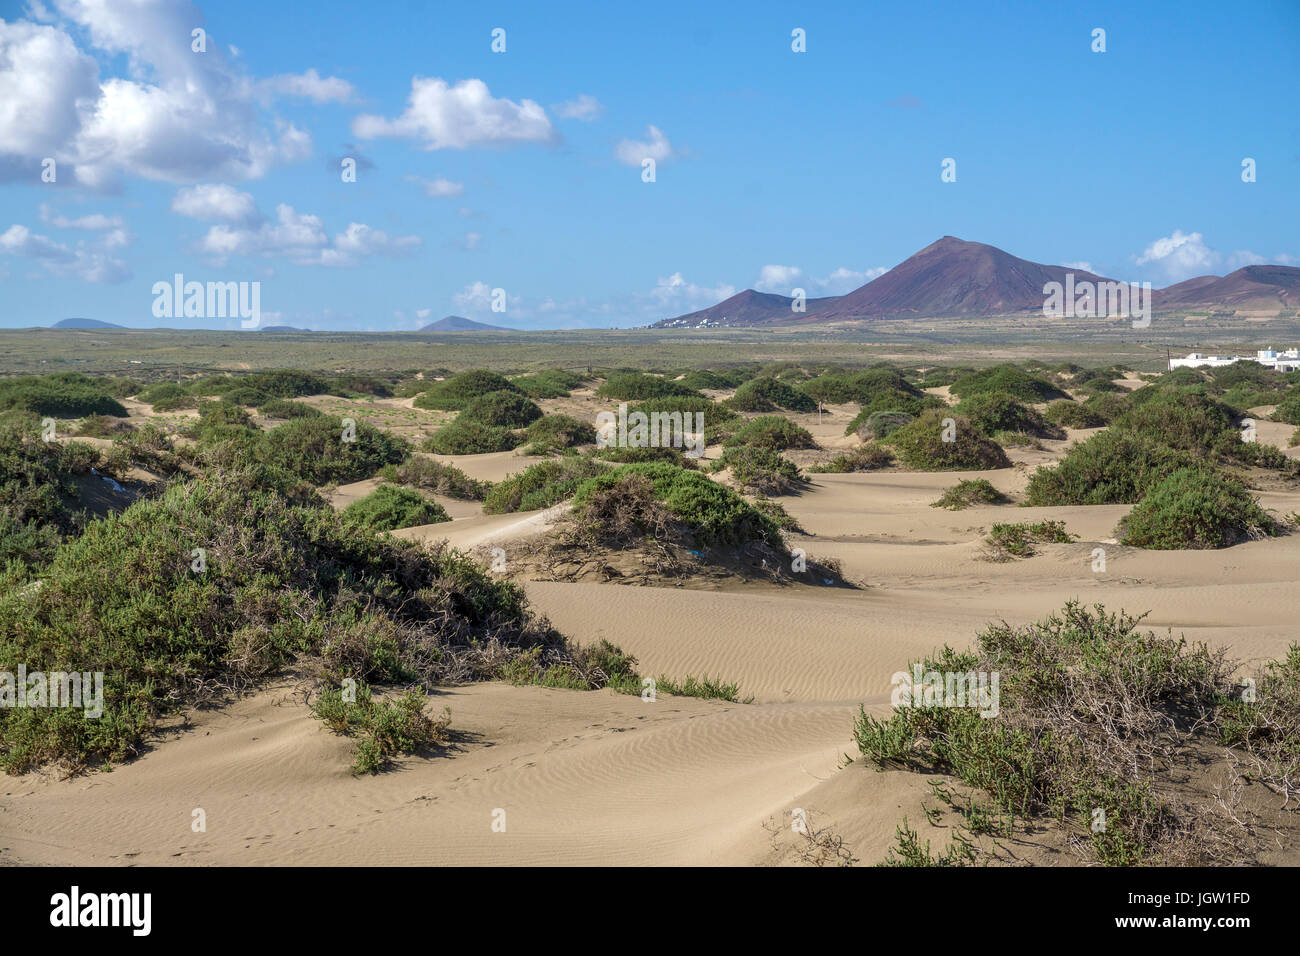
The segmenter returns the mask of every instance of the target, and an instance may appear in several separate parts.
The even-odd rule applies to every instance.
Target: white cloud
[[[483,238],[481,234],[474,232],[467,232],[464,236],[462,242],[465,249],[472,250],[477,248]]]
[[[1162,272],[1165,279],[1175,282],[1212,272],[1220,260],[1219,254],[1205,244],[1202,234],[1198,232],[1186,233],[1176,229],[1171,236],[1155,240],[1136,259],[1137,265],[1150,265]]]
[[[591,121],[599,117],[604,111],[603,105],[595,98],[587,94],[580,94],[576,99],[564,102],[553,107],[556,115],[561,118],[583,121]]]
[[[655,287],[648,296],[659,309],[675,309],[674,314],[682,314],[711,306],[736,294],[738,290],[733,286],[723,283],[713,287],[702,286],[686,280],[680,271],[669,276],[659,278]]]
[[[190,30],[205,23],[202,12],[187,0],[136,0],[130,3],[101,0],[53,0],[52,9],[29,3],[29,15],[50,23],[0,22],[0,176],[35,176],[44,157],[57,159],[60,182],[65,174],[90,188],[110,188],[126,175],[170,183],[212,179],[235,181],[259,178],[277,165],[299,161],[311,153],[310,134],[291,123],[265,119],[257,107],[277,92],[324,102],[350,96],[350,84],[310,69],[302,74],[255,81],[209,35],[206,53],[191,52]],[[100,67],[123,62],[125,75],[102,75]],[[74,37],[84,40],[87,50],[80,49]]]
[[[123,219],[118,216],[109,216],[97,213],[74,218],[67,217],[52,211],[47,204],[42,203],[40,207],[40,214],[42,221],[57,228],[64,229],[76,229],[94,231],[111,230],[120,231],[123,225]]]
[[[457,198],[464,192],[464,185],[439,176],[432,180],[427,180],[417,176],[408,176],[408,180],[419,183],[429,198]]]
[[[280,74],[263,81],[260,85],[266,91],[280,95],[306,98],[317,104],[333,103],[349,103],[357,97],[353,85],[338,77],[321,77],[313,67],[300,74]]]
[[[7,254],[37,260],[50,275],[76,278],[95,283],[119,283],[131,277],[131,271],[123,261],[110,254],[108,250],[126,245],[128,238],[124,231],[116,230],[93,242],[80,241],[72,247],[61,244],[45,236],[34,233],[21,224],[15,224],[0,235],[0,254]]]
[[[213,226],[198,244],[200,251],[222,263],[230,256],[244,256],[287,259],[296,264],[342,267],[355,265],[363,258],[376,255],[395,256],[405,254],[420,246],[421,240],[416,236],[392,237],[365,224],[350,223],[344,232],[329,237],[319,216],[300,214],[286,203],[276,206],[275,222],[264,222],[256,228],[234,228],[223,225]]]
[[[425,149],[432,150],[445,148],[462,149],[487,146],[499,146],[530,142],[545,143],[555,140],[554,129],[543,108],[534,101],[525,99],[517,103],[506,98],[494,98],[482,79],[465,79],[450,87],[442,78],[414,77],[406,110],[393,120],[370,114],[359,115],[352,122],[352,132],[359,138],[395,137],[422,140]]]
[[[1225,255],[1210,247],[1199,232],[1184,233],[1176,229],[1171,236],[1159,239],[1149,245],[1135,260],[1138,265],[1150,265],[1161,271],[1165,280],[1173,282],[1222,271],[1231,272],[1248,265],[1270,263],[1287,265],[1296,262],[1295,258],[1283,252],[1270,258],[1248,250],[1237,250]]]
[[[626,138],[622,139],[615,148],[615,155],[622,163],[639,167],[646,158],[653,159],[658,163],[673,157],[675,153],[671,144],[664,133],[657,127],[650,125],[647,129],[647,141],[636,141]]]
[[[476,281],[465,287],[461,292],[452,295],[452,300],[457,309],[473,314],[491,312],[494,288],[481,281]],[[507,293],[505,297],[506,311],[513,318],[519,318],[522,314],[520,297],[512,296]]]
[[[249,193],[240,191],[227,184],[201,184],[191,187],[183,188],[176,193],[171,203],[171,210],[181,215],[207,222],[218,222],[242,225],[253,225],[261,222],[263,218],[257,207],[253,196]]]
[[[1096,271],[1091,263],[1086,261],[1061,262],[1060,264],[1063,268],[1075,269],[1091,273],[1095,273]]]
[[[839,267],[825,277],[820,278],[808,275],[800,267],[771,264],[763,266],[754,287],[758,291],[775,293],[791,297],[794,288],[801,288],[811,297],[819,297],[841,295],[858,288],[887,271],[884,266],[860,271]]]

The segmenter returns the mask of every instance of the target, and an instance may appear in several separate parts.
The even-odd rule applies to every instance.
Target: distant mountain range
[[[792,298],[748,289],[709,308],[655,323],[654,328],[686,328],[808,324],[841,321],[901,318],[950,318],[986,315],[1042,314],[1045,284],[1052,282],[1064,284],[1069,273],[1075,283],[1114,281],[1081,269],[1037,263],[1017,257],[990,245],[945,236],[861,287],[842,296],[807,300],[804,312],[791,312]],[[1153,291],[1154,310],[1226,310],[1276,311],[1300,307],[1300,268],[1281,266],[1247,266],[1223,277],[1205,276]]]
[[[68,318],[53,324],[50,328],[63,329],[121,329],[126,327],[117,324],[89,318]]]
[[[421,328],[419,332],[460,331],[511,331],[505,328],[475,321],[461,316],[449,315],[435,322],[429,324]]]

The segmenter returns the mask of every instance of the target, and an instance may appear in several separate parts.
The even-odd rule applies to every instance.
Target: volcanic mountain
[[[993,246],[946,236],[860,288],[837,299],[815,313],[811,310],[804,318],[805,322],[858,318],[963,316],[968,315],[1000,315],[1043,310],[1045,283],[1065,281],[1066,273],[1073,273],[1076,281],[1107,281],[1085,270],[1036,263],[1016,257]]]
[[[460,331],[510,331],[505,328],[475,321],[461,316],[450,315],[421,328],[419,332]]]
[[[1158,291],[1154,294],[1155,308],[1163,310],[1199,306],[1222,309],[1270,311],[1300,307],[1300,268],[1274,265],[1250,265],[1222,277],[1204,276],[1190,279]]]
[[[842,296],[808,300],[805,313],[792,313],[790,297],[746,290],[713,307],[655,323],[660,328],[780,325],[912,317],[930,318],[1041,313],[1045,299],[1044,286],[1051,281],[1065,285],[1067,273],[1073,275],[1075,283],[1112,281],[1078,268],[1037,263],[1017,257],[990,245],[945,236],[860,288]],[[1153,293],[1156,310],[1185,310],[1189,308],[1274,311],[1300,306],[1300,269],[1282,266],[1248,266],[1224,277],[1202,276]]]
[[[763,293],[750,289],[741,292],[712,307],[685,315],[655,323],[653,327],[676,328],[748,326],[762,324],[788,322],[804,319],[808,313],[831,304],[835,301],[834,297],[808,299],[805,303],[806,312],[797,313],[792,310],[793,298],[770,293]]]

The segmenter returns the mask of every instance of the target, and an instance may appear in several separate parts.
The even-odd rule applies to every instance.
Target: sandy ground
[[[348,773],[351,744],[310,719],[300,687],[287,681],[217,712],[202,713],[138,760],[110,771],[63,781],[46,772],[0,782],[0,862],[127,864],[420,864],[449,863],[780,864],[795,861],[788,823],[796,808],[839,833],[862,863],[881,860],[903,815],[939,848],[947,831],[928,831],[920,808],[930,777],[843,764],[859,704],[883,715],[888,709],[891,674],[944,643],[966,647],[989,621],[1030,622],[1074,599],[1149,614],[1146,624],[1224,647],[1247,665],[1281,655],[1300,635],[1295,606],[1300,569],[1300,534],[1203,552],[1147,552],[1115,545],[1114,528],[1127,506],[1024,508],[1011,504],[948,512],[929,505],[962,475],[889,472],[816,476],[805,492],[780,500],[807,532],[790,542],[815,557],[837,558],[860,590],[741,585],[720,591],[539,582],[526,584],[530,600],[563,632],[584,643],[606,638],[636,656],[646,676],[715,675],[740,684],[748,704],[528,688],[492,683],[448,690],[432,700],[451,709],[455,744],[443,753],[401,759],[394,771],[357,780]],[[479,504],[440,499],[455,520],[400,532],[406,538],[449,541],[462,549],[527,536],[545,528],[547,513],[483,516]],[[980,540],[993,522],[1060,518],[1079,541],[1043,547],[1036,557],[999,564],[980,559]],[[1069,440],[1010,452],[1016,467],[981,474],[1006,493],[1020,493],[1033,466],[1060,456]],[[526,465],[527,459],[504,454],[448,459],[476,477],[498,479]],[[842,433],[848,409],[800,418],[828,443]],[[1300,509],[1300,489],[1261,494],[1263,505],[1281,516]],[[338,508],[374,489],[362,481],[332,493]],[[1260,425],[1259,439],[1284,446],[1292,428]],[[1033,862],[1066,862],[1039,846],[1023,852]],[[206,813],[206,833],[191,829],[196,807]],[[1100,548],[1105,570],[1094,570]]]

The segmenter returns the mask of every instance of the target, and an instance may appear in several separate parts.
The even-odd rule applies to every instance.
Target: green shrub
[[[720,678],[705,676],[699,678],[689,675],[680,681],[662,675],[655,679],[655,692],[678,696],[686,696],[704,699],[715,699],[727,701],[750,703],[753,697],[741,701],[739,694],[739,683],[725,682]]]
[[[885,410],[870,412],[864,409],[851,420],[845,430],[845,435],[856,434],[865,441],[882,439],[914,420],[915,415],[904,411],[894,410]]]
[[[1100,417],[1104,423],[1110,423],[1130,409],[1133,404],[1129,393],[1121,394],[1100,393],[1089,397],[1083,404],[1086,408]]]
[[[104,415],[126,418],[129,412],[110,393],[108,380],[94,379],[79,373],[57,373],[43,376],[30,376],[0,379],[0,409],[22,409],[38,415],[60,418],[80,418],[92,415]]]
[[[678,382],[659,376],[638,372],[617,372],[609,375],[606,380],[596,391],[597,397],[625,401],[638,401],[669,396],[689,396],[702,398],[698,391]]]
[[[1031,477],[1026,490],[1026,503],[1035,506],[1098,504],[1132,504],[1142,499],[1150,489],[1174,472],[1197,464],[1197,459],[1189,453],[1160,444],[1143,435],[1130,431],[1108,429],[1072,446],[1062,460],[1053,467],[1040,466]]]
[[[995,523],[984,542],[989,556],[996,560],[1006,559],[1010,557],[1028,557],[1035,553],[1033,543],[1070,543],[1078,537],[1067,532],[1063,520],[1047,520],[1035,523]]]
[[[733,410],[753,412],[768,412],[779,408],[799,412],[815,411],[817,407],[816,401],[806,394],[775,378],[765,377],[750,380],[739,386],[731,398],[726,400],[726,405]]]
[[[331,389],[325,380],[316,375],[302,371],[287,369],[277,369],[251,373],[241,379],[234,379],[231,389],[249,389],[263,394],[261,401],[241,402],[241,404],[258,404],[267,397],[289,398],[328,393]]]
[[[356,423],[349,435],[353,440],[345,441],[344,423],[339,417],[323,416],[292,420],[267,432],[261,443],[266,462],[318,484],[350,482],[372,477],[385,465],[402,463],[411,452],[405,441],[364,423]]]
[[[893,453],[884,446],[873,443],[867,443],[844,454],[837,455],[828,462],[811,467],[809,471],[813,473],[846,473],[877,470],[889,466],[893,461]]]
[[[37,433],[13,422],[0,426],[0,569],[13,559],[37,566],[45,564],[53,555],[59,542],[64,536],[78,533],[84,521],[78,505],[78,494],[72,478],[74,474],[86,471],[98,455],[83,443],[44,442]]]
[[[376,701],[369,685],[361,684],[355,688],[355,700],[345,700],[341,688],[326,688],[311,708],[313,715],[336,733],[348,736],[360,735],[354,752],[353,775],[376,774],[390,765],[393,756],[418,752],[431,746],[446,743],[451,712],[445,708],[441,718],[435,722],[425,715],[426,694],[414,688],[391,701]]]
[[[532,399],[548,399],[568,397],[573,389],[581,388],[586,382],[585,376],[559,369],[547,369],[536,373],[514,377],[511,382]]]
[[[426,457],[413,457],[399,465],[385,465],[380,473],[384,480],[421,489],[433,493],[461,500],[483,500],[491,487],[491,483],[471,478],[458,468]]]
[[[95,721],[69,708],[0,708],[0,767],[16,774],[56,760],[75,768],[134,756],[161,715],[218,699],[227,690],[247,687],[299,658],[324,660],[333,679],[418,681],[422,686],[495,677],[504,659],[534,647],[543,648],[543,658],[563,655],[563,638],[529,613],[522,588],[492,579],[464,555],[352,527],[328,508],[294,506],[274,492],[262,490],[237,473],[222,473],[187,484],[173,483],[160,498],[141,499],[124,511],[90,523],[81,536],[63,541],[51,563],[40,571],[41,586],[13,566],[0,571],[0,670],[103,671],[104,710]],[[206,550],[204,571],[193,570],[195,547]]]
[[[983,434],[964,416],[938,409],[933,409],[925,412],[915,420],[890,434],[883,442],[892,448],[901,462],[908,468],[925,471],[964,470],[978,470],[1010,467],[1010,462],[1002,448]],[[944,435],[950,435],[954,440],[945,442]],[[945,426],[946,419],[952,423],[950,427]]]
[[[525,396],[516,392],[500,391],[476,396],[468,401],[456,420],[458,424],[474,424],[491,427],[512,428],[522,428],[543,417],[541,409]]]
[[[485,425],[474,422],[463,422],[458,419],[437,432],[426,441],[424,450],[445,455],[466,455],[510,451],[520,444],[521,438],[515,431],[509,428]]]
[[[264,416],[269,418],[286,419],[316,417],[325,414],[315,407],[298,401],[276,398],[264,402],[258,407],[258,411]]]
[[[938,500],[932,503],[931,507],[940,507],[950,510],[960,510],[978,504],[995,504],[1004,502],[1008,499],[983,478],[970,480],[961,480],[954,486],[946,490]]]
[[[579,486],[584,480],[606,472],[608,468],[588,458],[569,455],[556,460],[537,463],[495,484],[486,496],[484,502],[484,513],[499,514],[548,508],[573,496]]]
[[[743,422],[723,444],[728,447],[744,445],[779,451],[794,448],[817,448],[816,444],[811,434],[802,427],[781,416],[769,415],[756,417]]]
[[[692,530],[701,544],[709,545],[722,544],[740,545],[760,540],[781,548],[780,531],[771,519],[757,510],[734,491],[715,482],[702,474],[663,463],[621,465],[606,473],[586,480],[579,486],[574,498],[574,511],[581,515],[584,503],[595,493],[611,489],[630,475],[650,480],[655,498]]]
[[[724,390],[736,388],[745,381],[745,374],[735,370],[691,370],[676,380],[682,385],[695,390]]]
[[[1134,432],[1167,446],[1192,452],[1200,457],[1207,457],[1220,433],[1229,429],[1237,439],[1236,414],[1224,404],[1197,394],[1172,391],[1166,391],[1136,405],[1113,422],[1113,428]]]
[[[440,382],[434,382],[422,391],[413,403],[416,408],[435,410],[461,410],[473,399],[494,392],[504,391],[522,394],[522,389],[501,375],[485,370],[470,370]]]
[[[151,385],[141,390],[136,397],[139,401],[149,404],[153,404],[160,400],[178,399],[186,397],[189,393],[178,383],[166,381]]]
[[[1063,428],[1049,423],[1036,410],[1026,406],[1007,393],[980,391],[963,400],[954,410],[970,419],[973,425],[991,438],[1001,432],[1021,433],[1041,438],[1062,439],[1066,437]]]
[[[995,623],[979,634],[971,652],[947,648],[917,665],[929,682],[938,681],[937,695],[907,685],[891,717],[881,722],[862,711],[853,729],[863,756],[881,766],[896,765],[923,773],[948,773],[989,795],[988,810],[996,816],[1060,821],[1087,839],[1092,857],[1105,865],[1126,865],[1160,861],[1167,854],[1208,862],[1215,852],[1192,827],[1198,810],[1166,790],[1157,792],[1155,775],[1164,762],[1149,757],[1168,747],[1190,760],[1198,754],[1188,727],[1211,715],[1229,683],[1222,654],[1212,654],[1205,646],[1137,630],[1140,618],[1107,613],[1099,604],[1092,611],[1070,601],[1061,613],[1024,627]],[[959,699],[944,675],[974,675],[1000,673],[995,720],[980,716],[986,700]],[[1103,813],[1106,827],[1090,826]]]
[[[819,376],[801,384],[799,389],[814,400],[829,404],[855,404],[875,410],[898,408],[915,414],[922,409],[916,404],[926,396],[899,371],[888,367],[877,367],[854,373],[835,372]]]
[[[124,437],[135,431],[134,426],[124,419],[102,415],[91,415],[79,422],[76,429],[78,436],[108,439],[116,439]]]
[[[1293,390],[1291,394],[1282,401],[1278,403],[1271,416],[1272,421],[1295,425],[1300,425],[1300,390]]]
[[[1099,427],[1107,424],[1107,419],[1095,409],[1068,399],[1055,401],[1049,404],[1043,415],[1046,421],[1065,428],[1082,429]]]
[[[594,444],[596,440],[596,430],[592,424],[563,414],[551,414],[532,422],[525,431],[525,437],[529,443],[524,450],[525,455],[547,455],[582,445]]]
[[[1190,468],[1176,471],[1154,487],[1121,522],[1118,531],[1121,544],[1159,550],[1221,548],[1252,535],[1277,533],[1277,523],[1264,511],[1240,483],[1207,470]]]
[[[743,489],[756,491],[765,495],[784,494],[794,490],[802,484],[803,478],[796,466],[777,451],[765,446],[740,445],[725,448],[721,456],[714,464],[714,470],[729,469],[731,478]]]
[[[1031,374],[1013,365],[1004,364],[984,369],[959,378],[950,387],[951,393],[963,399],[982,393],[1005,393],[1022,402],[1039,403],[1068,397],[1064,392],[1043,378]]]
[[[370,494],[348,505],[341,513],[345,522],[379,532],[449,521],[450,517],[442,506],[426,499],[414,490],[386,484],[382,484]]]

